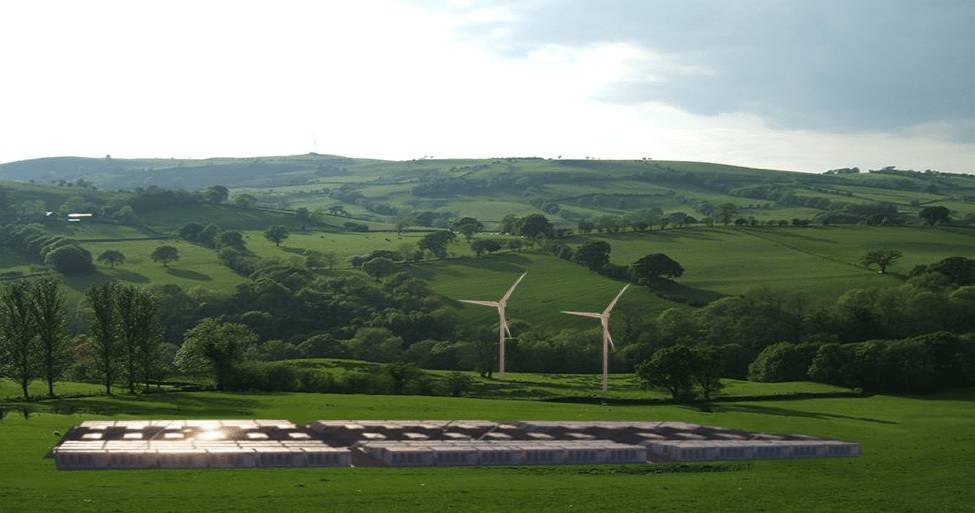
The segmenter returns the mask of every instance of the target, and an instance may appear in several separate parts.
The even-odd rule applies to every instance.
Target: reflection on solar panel
[[[654,463],[672,461],[699,461],[859,456],[858,444],[798,435],[757,433],[678,422],[627,422],[529,421],[507,424],[488,421],[392,420],[323,420],[301,427],[284,420],[122,420],[118,421],[87,421],[69,431],[51,453],[58,469],[231,468],[268,467],[524,465]]]

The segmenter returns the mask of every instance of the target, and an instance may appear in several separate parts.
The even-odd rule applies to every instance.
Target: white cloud
[[[522,56],[499,53],[495,47],[465,36],[461,29],[472,21],[503,19],[511,13],[499,7],[452,13],[387,2],[326,3],[322,2],[42,2],[0,4],[0,122],[0,161],[54,155],[192,157],[286,154],[310,152],[315,138],[318,152],[403,160],[431,153],[439,158],[520,155],[701,160],[814,171],[844,165],[912,167],[970,171],[975,165],[975,145],[939,141],[930,132],[848,135],[770,129],[763,121],[747,114],[701,117],[656,103],[621,105],[599,100],[608,86],[628,81],[665,80],[677,74],[707,77],[708,72],[622,40],[576,47],[550,44]]]

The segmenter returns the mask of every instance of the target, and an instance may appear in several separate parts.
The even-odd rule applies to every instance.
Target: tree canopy
[[[105,264],[113,268],[117,265],[124,263],[126,258],[124,254],[120,251],[112,249],[109,249],[102,252],[97,258],[98,262]]]
[[[677,278],[683,275],[684,269],[679,263],[666,255],[661,253],[656,253],[647,255],[638,260],[631,265],[631,273],[634,280],[638,283],[646,285],[662,277],[671,278]]]
[[[950,219],[951,212],[947,207],[941,206],[932,206],[930,207],[926,207],[921,210],[918,215],[927,224],[931,226],[947,223]]]
[[[272,242],[279,247],[281,243],[289,237],[290,233],[287,227],[280,225],[273,225],[267,227],[264,233],[264,238],[271,242]]]
[[[165,267],[168,267],[168,264],[179,259],[180,256],[179,251],[175,246],[163,245],[156,247],[149,257],[155,262],[160,263]]]
[[[604,241],[599,240],[595,241],[589,241],[580,246],[574,253],[574,259],[581,264],[592,270],[599,270],[608,264],[610,260],[611,245]]]
[[[891,249],[874,249],[866,252],[861,259],[861,264],[868,268],[877,266],[880,274],[885,274],[887,269],[903,256],[902,251]]]

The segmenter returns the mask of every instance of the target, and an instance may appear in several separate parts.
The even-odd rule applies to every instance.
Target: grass
[[[529,273],[508,302],[508,320],[523,320],[535,323],[554,322],[566,327],[585,328],[593,325],[585,319],[561,315],[559,310],[601,311],[625,284],[588,271],[576,264],[550,256],[528,252],[499,254],[486,257],[432,262],[413,266],[415,276],[428,280],[433,291],[455,299],[498,300],[523,272]],[[631,287],[615,311],[627,316],[657,312],[679,305],[657,297],[644,287]],[[488,308],[471,305],[463,305],[464,313],[472,321],[486,324],[497,323],[497,313]]]
[[[338,268],[349,268],[348,258],[357,255],[364,255],[375,250],[383,250],[398,251],[401,246],[407,245],[416,250],[418,241],[428,234],[424,232],[405,232],[401,235],[391,232],[369,233],[354,233],[344,232],[330,233],[293,231],[280,247],[264,238],[263,231],[244,231],[249,250],[261,257],[272,257],[287,258],[302,255],[306,249],[323,253],[334,252],[339,258]],[[448,252],[454,256],[470,256],[474,254],[469,244],[459,235],[456,240],[449,245]],[[483,238],[506,239],[511,237],[488,235],[484,234]]]
[[[975,257],[975,230],[953,229],[922,227],[872,227],[832,226],[828,227],[814,227],[792,230],[780,230],[774,229],[750,230],[766,238],[810,254],[849,264],[857,264],[864,253],[871,249],[899,249],[905,255],[889,270],[905,274],[916,265],[929,264],[949,256]]]
[[[892,270],[906,273],[913,265],[933,262],[949,256],[975,256],[975,232],[908,227],[831,226],[799,228],[694,228],[659,230],[645,233],[595,234],[585,238],[604,240],[612,245],[611,259],[616,264],[627,265],[649,253],[664,253],[681,263],[686,273],[677,281],[685,286],[728,294],[738,294],[759,285],[803,291],[813,297],[831,299],[851,288],[898,285],[902,282],[895,276],[884,276],[858,266],[859,259],[868,249],[890,248],[903,250],[905,256]],[[585,239],[576,236],[572,241],[580,245]]]
[[[72,382],[55,382],[55,394],[60,397],[66,397],[86,395],[96,395],[103,392],[104,388],[100,385],[88,383]],[[9,379],[0,379],[0,401],[7,401],[18,400],[22,398],[22,391],[19,384]],[[32,398],[42,398],[47,396],[47,387],[46,382],[39,380],[33,380],[28,388]]]
[[[883,396],[792,401],[718,403],[709,412],[681,406],[602,406],[521,401],[392,396],[275,394],[168,393],[109,399],[102,397],[72,399],[40,404],[28,419],[12,411],[0,425],[0,495],[5,511],[98,512],[129,509],[135,504],[145,513],[177,511],[239,512],[256,511],[534,511],[685,511],[867,512],[970,511],[975,499],[970,467],[975,451],[975,435],[970,428],[975,419],[975,389],[923,398]],[[69,427],[89,418],[284,418],[304,423],[320,418],[427,419],[467,419],[678,420],[759,431],[801,433],[861,442],[865,455],[852,459],[758,461],[735,465],[566,466],[562,467],[285,469],[58,472],[43,455]]]
[[[97,273],[65,277],[65,282],[70,288],[80,292],[94,284],[109,280],[113,280],[143,286],[154,284],[177,284],[184,288],[200,286],[219,291],[229,291],[236,285],[244,282],[246,279],[220,263],[216,253],[211,249],[177,240],[162,241],[150,240],[148,241],[133,241],[82,243],[82,247],[89,250],[95,258],[102,252],[109,249],[119,250],[126,255],[126,262],[112,269],[98,264]],[[166,267],[151,260],[150,256],[153,250],[160,245],[174,246],[179,250],[180,258]]]

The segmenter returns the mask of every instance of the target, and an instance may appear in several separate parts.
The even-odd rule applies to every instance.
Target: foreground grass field
[[[627,512],[631,511],[970,512],[975,501],[971,464],[975,451],[975,389],[925,398],[876,396],[870,398],[728,403],[715,404],[710,412],[679,406],[600,406],[520,401],[353,395],[170,393],[133,398],[80,398],[40,404],[28,418],[11,411],[0,425],[0,503],[4,512],[206,511],[211,512],[286,511],[569,511]],[[852,459],[762,461],[737,464],[475,468],[365,468],[59,472],[43,456],[65,430],[85,419],[100,418],[157,418],[270,417],[305,422],[320,418],[467,419],[679,420],[761,431],[803,433],[861,442],[865,455]]]

